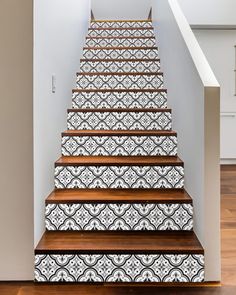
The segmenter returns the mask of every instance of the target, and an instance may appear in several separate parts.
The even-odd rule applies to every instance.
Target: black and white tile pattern
[[[163,77],[159,72],[158,50],[155,44],[151,22],[133,21],[128,22],[118,21],[92,22],[90,28],[104,28],[100,30],[90,30],[82,57],[91,61],[81,61],[81,71],[90,75],[78,75],[77,80],[78,92],[73,92],[72,103],[73,110],[68,111],[68,129],[106,130],[171,130],[171,112],[167,110],[150,110],[150,108],[167,108],[167,93],[163,89]],[[202,252],[176,253],[150,252],[144,250],[140,253],[124,251],[107,252],[53,251],[35,251],[35,281],[40,282],[129,282],[133,283],[146,282],[170,282],[192,283],[204,281],[204,256]],[[115,202],[109,200],[93,202],[51,203],[46,204],[46,229],[50,231],[107,231],[139,231],[193,231],[193,205],[189,203],[162,203],[138,201],[132,204],[126,200]],[[136,166],[135,161],[131,164],[81,164],[80,162],[64,164],[55,163],[54,181],[56,189],[98,189],[184,189],[184,167],[180,164],[143,164]],[[110,136],[102,135],[75,136],[63,134],[62,139],[62,155],[70,156],[177,156],[177,137],[172,135],[160,136]],[[138,111],[131,108],[147,109]],[[131,110],[116,110],[118,108]],[[109,75],[115,71],[116,75]]]
[[[88,75],[84,74],[78,74],[76,84],[77,84],[77,88],[82,89],[100,89],[98,90],[107,89],[158,89],[163,88],[163,75],[160,73],[156,74],[118,74],[120,75],[105,74],[101,75],[93,74]]]
[[[115,73],[119,72],[124,73],[143,73],[141,72],[150,73],[156,73],[160,71],[160,62],[159,60],[143,61],[137,61],[133,60],[124,61],[120,60],[112,61],[107,60],[101,61],[85,60],[87,61],[82,61],[80,65],[81,72],[93,73],[97,73],[110,72]]]
[[[152,28],[150,29],[144,28],[140,29],[139,28],[135,29],[104,29],[100,30],[94,29],[89,29],[88,36],[91,37],[114,37],[112,38],[119,37],[154,37],[154,32]]]
[[[90,48],[84,48],[83,53],[83,58],[88,59],[135,59],[157,59],[158,57],[158,49],[156,48],[124,48],[115,48],[117,49],[109,48],[98,48],[94,49]]]
[[[177,156],[177,136],[62,136],[62,155],[65,156]]]
[[[161,91],[141,92],[115,91],[110,92],[108,91],[104,92],[100,91],[96,92],[91,91],[87,92],[79,91],[81,92],[74,92],[72,95],[72,107],[76,109],[80,108],[83,109],[93,109],[116,108],[167,108],[167,94],[165,90]]]
[[[184,168],[181,166],[138,166],[132,165],[134,166],[55,166],[55,188],[60,189],[91,188],[115,188],[113,189],[122,188],[141,188],[145,189],[156,188],[184,188]]]
[[[69,111],[67,119],[67,126],[69,130],[133,130],[171,130],[171,126],[172,120],[170,111],[160,112],[128,112],[102,111],[90,112]]]
[[[192,204],[157,204],[153,203],[145,204],[138,204],[132,203],[128,204],[124,203],[116,204],[111,203],[105,204],[100,203],[90,204],[83,203],[81,204],[46,204],[46,229],[51,231],[58,230],[64,231],[69,230],[77,231],[86,230],[86,231],[97,230],[101,231],[108,230],[114,231],[121,230],[127,231],[131,230],[138,231],[142,230],[153,231],[158,230],[162,231],[169,230],[177,230],[191,231],[193,228],[193,208]]]
[[[149,37],[141,38],[143,37],[127,38],[95,38],[89,38],[89,37],[86,39],[85,46],[90,47],[151,47],[156,46],[155,39],[156,38]]]
[[[37,282],[124,282],[202,282],[204,279],[204,257],[200,254],[170,254],[166,255],[154,254],[137,254],[103,255],[67,254],[61,255],[55,254],[37,254],[35,257],[35,278]]]
[[[152,27],[152,22],[150,21],[130,21],[126,22],[122,21],[107,21],[103,22],[93,21],[95,22],[91,22],[91,28],[128,28],[147,28]]]

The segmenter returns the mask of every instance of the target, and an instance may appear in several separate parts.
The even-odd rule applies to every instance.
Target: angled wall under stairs
[[[35,250],[35,282],[126,282],[137,283],[144,282],[167,283],[179,282],[184,283],[204,281],[204,251],[193,230],[193,201],[184,188],[184,164],[177,154],[177,133],[172,130],[172,114],[167,102],[167,91],[163,85],[163,75],[151,21],[93,21],[89,30],[80,67],[72,97],[72,108],[68,110],[67,125],[69,130],[62,132],[62,157],[55,162],[55,189],[46,200],[45,218],[46,231]]]

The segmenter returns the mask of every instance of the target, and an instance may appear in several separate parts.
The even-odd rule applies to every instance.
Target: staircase
[[[163,88],[163,74],[160,70],[160,61],[151,21],[92,21],[89,29],[76,83],[77,88],[73,90],[72,108],[68,110],[67,124],[69,129],[62,133],[62,156],[55,162],[55,189],[46,200],[46,231],[35,250],[35,282],[106,282],[139,283],[145,282],[166,283],[195,283],[204,281],[204,251],[193,231],[193,201],[184,188],[184,163],[177,155],[177,134],[172,129],[172,116],[171,109],[167,108],[167,90]]]

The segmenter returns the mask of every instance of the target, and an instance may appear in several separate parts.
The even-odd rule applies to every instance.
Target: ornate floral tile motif
[[[88,59],[135,59],[157,59],[158,57],[158,49],[156,48],[148,48],[142,47],[144,48],[137,48],[139,49],[133,48],[115,48],[117,49],[111,48],[85,48],[83,52],[83,58]]]
[[[134,230],[138,231],[143,230],[152,231],[159,230],[163,231],[168,230],[180,230],[189,231],[193,230],[193,208],[192,204],[162,204],[150,203],[146,204],[126,203],[121,204],[103,203],[82,203],[78,204],[46,204],[46,230],[75,230],[73,231],[88,230],[125,230],[123,231]]]
[[[183,188],[184,184],[184,168],[181,166],[55,166],[55,187],[58,189],[89,188]]]
[[[117,255],[77,255],[73,254],[69,255],[59,255],[48,254],[44,255],[36,255],[35,260],[35,278],[37,282],[123,282],[186,282],[202,282],[204,279],[204,259],[203,255],[176,254],[160,255],[156,254],[144,255],[131,255],[127,254]]]
[[[62,155],[65,156],[177,156],[177,136],[62,136]]]
[[[156,73],[160,71],[160,61],[158,60],[146,61],[145,60],[139,61],[131,61],[133,60],[125,61],[118,61],[120,60],[112,61],[94,61],[88,60],[90,61],[82,61],[80,64],[80,68],[81,72],[92,73],[101,73],[105,72],[110,73],[108,72],[117,73],[117,72],[124,73]]]
[[[75,108],[83,108],[81,109],[88,108],[94,109],[107,108],[167,108],[167,94],[165,91],[151,92],[144,92],[140,91],[140,92],[115,91],[109,92],[110,91],[104,92],[94,92],[92,91],[86,92],[80,91],[82,92],[74,92],[72,96],[72,107]]]

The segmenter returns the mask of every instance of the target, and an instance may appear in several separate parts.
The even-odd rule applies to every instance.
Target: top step
[[[108,21],[103,20],[99,21],[92,21],[90,27],[93,28],[145,28],[152,27],[152,22],[148,20],[112,20]]]
[[[93,28],[88,30],[88,36],[91,37],[137,37],[154,37],[154,31],[152,27],[149,27],[145,28],[99,28]]]

